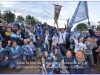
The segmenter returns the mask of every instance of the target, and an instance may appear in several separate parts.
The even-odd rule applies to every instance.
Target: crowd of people
[[[99,53],[100,51],[100,31],[95,31],[95,32],[91,29],[90,22],[88,22],[88,32],[77,31],[77,33],[71,32],[71,29],[68,29],[68,26],[69,20],[67,20],[67,23],[65,28],[59,28],[58,23],[55,24],[57,24],[57,28],[51,27],[49,25],[43,26],[39,24],[36,24],[36,26],[30,26],[32,27],[26,26],[27,27],[16,25],[10,24],[4,25],[2,21],[0,21],[0,71],[2,71],[6,69],[8,66],[10,69],[15,68],[16,70],[20,70],[24,68],[20,68],[17,66],[23,66],[23,64],[16,64],[19,62],[26,62],[26,61],[31,63],[33,61],[37,61],[35,60],[39,59],[41,63],[40,65],[41,67],[38,71],[42,70],[42,74],[54,74],[54,73],[58,74],[62,73],[69,74],[90,74],[91,71],[93,71],[93,67],[98,65],[97,64],[98,58],[100,59]],[[77,34],[79,35],[76,35]]]

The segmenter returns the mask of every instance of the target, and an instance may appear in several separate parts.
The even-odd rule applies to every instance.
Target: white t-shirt
[[[53,36],[52,41],[52,45],[57,45],[58,41],[58,36]]]
[[[76,54],[77,50],[81,50],[84,51],[82,50],[87,49],[86,44],[80,43],[78,43],[78,40],[73,41],[75,42],[75,47],[74,51]]]
[[[49,33],[48,35],[44,34],[46,35],[45,39],[45,43],[48,44],[49,41],[48,40]]]
[[[65,41],[66,41],[66,32],[63,33],[59,32],[59,42],[62,43]],[[63,39],[62,37],[63,35]]]

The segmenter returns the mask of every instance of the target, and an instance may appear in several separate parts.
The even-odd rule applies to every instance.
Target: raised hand
[[[6,57],[5,55],[5,60],[3,61],[7,61],[8,59],[7,55]]]
[[[88,25],[90,25],[89,19],[88,21]]]
[[[69,18],[65,21],[69,22],[70,18]]]
[[[9,41],[8,39],[8,45],[12,44],[11,43],[10,39]]]

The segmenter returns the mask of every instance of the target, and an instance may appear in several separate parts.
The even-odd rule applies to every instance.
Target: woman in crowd
[[[21,64],[16,64],[19,62],[21,62],[22,48],[19,46],[18,46],[16,41],[15,41],[10,42],[9,40],[7,47],[6,45],[5,51],[9,51],[10,61],[9,66],[12,70],[12,68],[16,68],[16,70],[18,70],[22,69],[21,66]]]
[[[48,51],[44,51],[43,55],[46,56],[46,60],[49,56]]]
[[[4,39],[3,43],[3,47],[6,47],[8,40],[10,40],[10,37],[13,33],[11,28],[9,27],[7,27],[5,32],[2,33],[2,35]]]
[[[71,71],[71,66],[73,63],[73,59],[74,59],[72,50],[68,49],[66,52],[66,56],[64,58],[65,72],[67,74],[71,72],[70,69]]]
[[[74,38],[74,34],[72,37],[72,39],[73,39],[75,43],[75,47],[74,52],[76,53],[77,50],[81,50],[84,51],[85,54],[87,48],[86,45],[85,43],[84,45],[84,39],[81,35],[78,39],[78,40]]]

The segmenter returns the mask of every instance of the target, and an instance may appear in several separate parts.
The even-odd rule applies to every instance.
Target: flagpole
[[[86,4],[87,12],[89,13],[87,1]],[[88,23],[89,21],[89,14],[88,16]]]
[[[88,14],[89,12],[88,7],[88,3],[86,1],[86,6]],[[88,24],[90,22],[89,17],[89,13],[88,16]],[[90,29],[90,24],[89,27]]]
[[[55,21],[54,23],[54,27],[57,27],[55,25]]]

